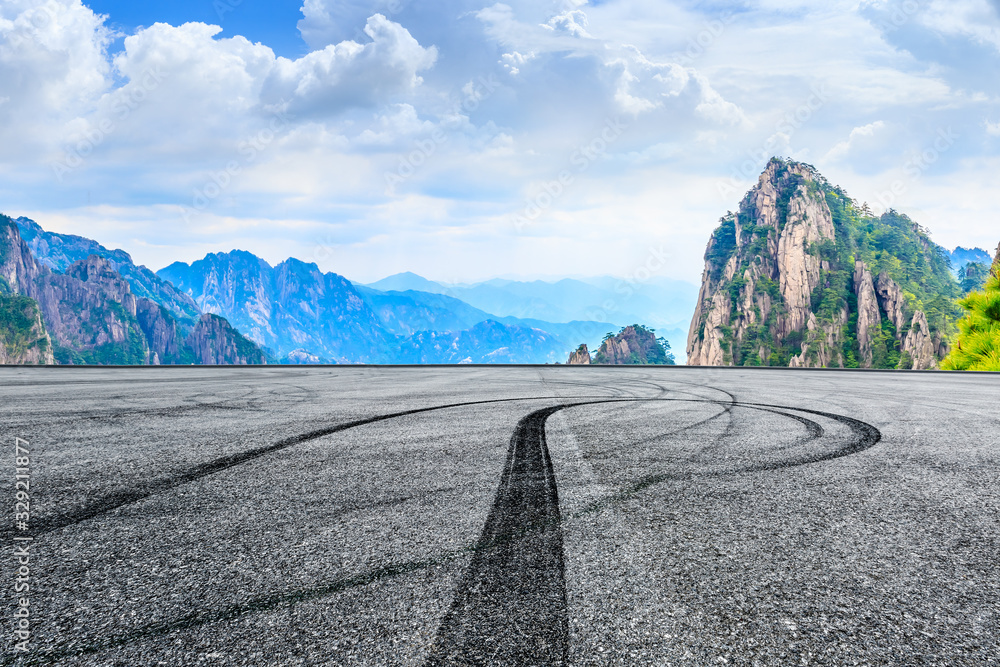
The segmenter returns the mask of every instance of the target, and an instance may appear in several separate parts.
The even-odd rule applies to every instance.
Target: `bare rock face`
[[[164,307],[148,299],[142,298],[136,300],[136,316],[139,324],[146,338],[150,351],[149,363],[153,365],[168,363],[178,358],[180,354],[180,338],[177,324]]]
[[[858,314],[857,327],[857,336],[861,358],[859,360],[862,367],[871,367],[873,358],[872,341],[872,330],[882,322],[871,273],[862,261],[857,261],[855,265],[854,282],[857,299],[857,310]]]
[[[724,366],[723,340],[724,334],[722,327],[727,325],[731,318],[731,301],[728,294],[714,290],[710,281],[706,279],[703,283],[699,296],[700,307],[692,321],[688,339],[688,365],[705,366]],[[731,279],[736,267],[736,259],[734,256],[726,265],[723,275],[724,279]]]
[[[587,344],[581,344],[578,349],[572,352],[567,363],[569,365],[590,365],[592,361]]]
[[[598,353],[602,355],[602,363],[617,365],[620,364],[627,364],[635,350],[630,347],[628,338],[623,338],[613,337],[604,342]]]
[[[42,276],[49,271],[35,260],[26,244],[22,241],[16,226],[8,220],[0,219],[0,276],[12,292],[30,296],[34,290],[35,282]]]
[[[250,341],[237,332],[224,318],[210,314],[204,314],[185,342],[194,352],[196,363],[208,365],[233,365],[266,364],[267,360],[263,353]]]
[[[811,310],[811,294],[819,283],[821,274],[821,259],[810,252],[812,246],[824,240],[833,240],[835,236],[831,213],[825,201],[807,194],[807,185],[800,185],[789,203],[787,221],[781,234],[776,257],[780,290],[788,313],[782,318],[779,330],[782,335],[801,330],[806,323]]]
[[[41,306],[46,323],[59,344],[70,349],[88,351],[111,344],[125,345],[130,343],[130,333],[135,325],[136,302],[126,281],[111,269],[106,260],[95,256],[72,265],[65,274],[48,273],[36,283],[33,295]],[[137,351],[138,356],[148,356]],[[132,359],[142,364],[142,359]]]
[[[930,330],[925,314],[918,310],[913,317],[910,329],[905,338],[902,350],[904,354],[909,356],[910,361],[909,368],[913,370],[925,370],[937,368],[936,347],[935,342],[931,335]]]
[[[811,367],[840,367],[844,365],[841,336],[843,325],[847,322],[848,314],[846,309],[841,311],[833,321],[820,325],[815,314],[810,311],[806,327],[806,337],[800,354],[792,357],[789,366],[802,368]]]
[[[78,261],[67,268],[65,275],[76,279],[99,291],[112,300],[120,304],[129,315],[136,316],[136,298],[131,292],[130,284],[115,270],[107,259],[96,255],[92,255],[86,259]]]
[[[168,310],[149,299],[134,296],[128,281],[114,267],[113,262],[103,256],[93,255],[69,265],[63,275],[38,262],[19,235],[17,226],[8,218],[0,216],[0,295],[15,296],[34,306],[34,323],[20,304],[14,315],[28,323],[18,327],[18,337],[5,336],[0,363],[54,363],[54,351],[60,354],[59,363],[120,364],[175,363],[192,355],[182,342],[178,322]],[[200,330],[190,339],[199,344],[201,363],[263,363],[266,357],[258,348],[234,331],[225,320],[203,323]],[[23,339],[34,341],[35,351],[24,348]]]
[[[908,320],[905,313],[905,301],[900,286],[885,274],[881,273],[878,277],[875,286],[880,308],[894,325],[897,331],[901,331]]]
[[[653,331],[640,325],[632,325],[622,329],[617,335],[606,337],[593,360],[594,364],[633,365],[645,364],[660,365],[672,365],[674,361],[672,355],[668,355],[666,351],[660,344]]]

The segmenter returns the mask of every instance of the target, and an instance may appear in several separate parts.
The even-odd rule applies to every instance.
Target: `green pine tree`
[[[989,276],[982,291],[974,291],[958,302],[967,311],[965,317],[958,322],[959,333],[954,342],[952,352],[941,364],[943,370],[1000,371],[1000,247]]]

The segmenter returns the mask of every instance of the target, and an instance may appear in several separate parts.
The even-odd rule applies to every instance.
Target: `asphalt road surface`
[[[0,522],[5,544],[2,665],[417,665],[995,665],[1000,656],[1000,375],[665,368],[534,367],[318,368],[0,369],[0,431],[9,453],[0,459],[10,517]],[[15,437],[29,450],[30,516],[23,531],[15,523]],[[25,612],[29,635],[26,653],[14,651]]]

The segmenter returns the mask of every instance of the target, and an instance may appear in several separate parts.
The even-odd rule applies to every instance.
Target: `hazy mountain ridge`
[[[495,316],[560,322],[577,321],[641,321],[655,327],[674,327],[687,322],[697,297],[697,286],[686,282],[655,277],[642,282],[630,282],[621,278],[601,277],[586,279],[565,278],[554,282],[495,279],[479,283],[450,285],[428,280],[414,273],[408,272],[391,276],[365,286],[379,290],[413,290],[448,295]]]
[[[64,273],[70,265],[94,255],[105,258],[113,268],[129,282],[131,291],[135,296],[147,298],[165,307],[179,318],[191,320],[191,325],[202,313],[191,299],[179,291],[169,282],[162,279],[145,266],[135,265],[130,255],[122,249],[110,250],[93,240],[78,236],[55,233],[46,231],[34,221],[24,217],[15,219],[21,236],[39,262],[59,273]]]
[[[193,299],[201,309],[225,316],[237,329],[291,363],[457,363],[469,360],[475,363],[543,363],[559,359],[568,344],[556,336],[518,321],[505,321],[447,295],[412,290],[384,291],[354,284],[337,274],[321,272],[317,266],[291,258],[274,267],[245,250],[211,254],[189,265],[177,262],[157,273]]]
[[[958,285],[950,271],[949,253],[932,242],[925,231],[907,217],[892,211],[876,217],[829,183],[809,165],[773,159],[736,212],[725,215],[707,245],[703,282],[688,338],[688,363],[696,365],[758,365],[899,368],[934,368],[947,352],[947,337],[954,331]]]
[[[452,332],[419,332],[403,341],[400,347],[398,363],[411,364],[456,364],[469,363],[484,364],[555,363],[564,357],[565,344],[547,332],[536,329],[506,325],[492,320],[485,320],[464,331]]]
[[[973,248],[966,248],[959,246],[949,253],[949,257],[953,268],[957,272],[971,262],[981,263],[989,267],[992,261],[992,257],[986,250],[977,247]]]
[[[188,265],[179,261],[159,271],[157,275],[169,281],[195,301],[202,310],[223,316],[248,337],[272,350],[280,357],[301,349],[336,363],[383,362],[396,344],[395,337],[384,329],[375,315],[349,281],[335,273],[322,273],[316,265],[291,258],[273,267],[262,259],[246,251],[235,250],[228,253],[213,253]]]
[[[210,341],[203,341],[201,333],[208,324],[202,318],[185,325],[158,303],[132,293],[129,281],[116,271],[111,261],[95,254],[69,264],[61,274],[38,261],[19,233],[19,225],[5,215],[0,220],[0,275],[4,291],[34,305],[44,326],[33,328],[33,334],[46,350],[43,356],[8,359],[7,363],[116,364],[204,363],[266,363],[266,356],[233,330],[221,328],[214,332]],[[12,328],[5,330],[5,343],[10,343]],[[229,350],[240,350],[242,354],[232,354]]]
[[[429,280],[410,271],[388,277],[365,286],[379,290],[409,290],[451,296],[493,316],[498,321],[536,326],[560,337],[569,345],[568,353],[582,341],[599,348],[604,334],[635,322],[641,322],[655,329],[683,354],[690,315],[696,305],[698,289],[696,285],[660,277],[652,277],[643,282],[631,282],[621,278],[601,277],[582,279],[567,278],[555,282],[496,279],[474,284],[444,284]]]
[[[436,331],[443,332],[464,330],[489,319],[497,319],[493,315],[473,307],[458,299],[439,293],[432,293],[414,290],[398,291],[381,291],[367,287],[355,285],[360,295],[376,314],[383,327],[395,335],[408,336],[421,331]]]

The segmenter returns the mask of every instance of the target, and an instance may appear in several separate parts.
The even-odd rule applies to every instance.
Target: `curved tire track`
[[[304,589],[266,593],[242,603],[194,611],[182,617],[150,625],[73,648],[59,648],[34,655],[29,664],[57,664],[49,661],[71,655],[89,654],[182,630],[280,608],[449,563],[471,552],[474,556],[425,665],[430,666],[493,662],[504,654],[512,664],[564,664],[568,653],[568,618],[565,600],[565,570],[562,548],[562,520],[558,506],[558,493],[545,440],[545,422],[552,414],[570,407],[621,402],[687,402],[712,403],[724,407],[744,407],[770,412],[790,410],[822,416],[845,424],[858,436],[836,450],[781,462],[714,473],[646,476],[569,517],[578,520],[666,481],[776,470],[839,458],[864,451],[881,441],[881,433],[874,426],[852,418],[816,410],[776,405],[716,401],[709,399],[641,399],[613,398],[558,405],[533,412],[520,421],[511,440],[507,460],[494,503],[481,536],[474,546],[440,553],[437,557],[400,563],[390,563],[376,569]],[[268,446],[211,462],[164,490],[293,445],[364,424],[441,409],[502,402],[551,399],[551,397],[482,400],[415,409],[364,419],[306,433]],[[543,587],[541,598],[553,606],[533,604],[514,605],[500,596],[505,592],[516,600],[526,598],[524,584]],[[491,622],[508,640],[507,646],[492,642],[468,623]],[[505,620],[496,618],[497,611],[509,612],[512,621],[504,627]],[[519,564],[537,564],[539,571],[518,571]],[[133,494],[137,501],[154,493]],[[481,658],[490,647],[495,653]],[[776,412],[805,423],[791,414]]]
[[[551,400],[543,397],[481,400],[418,408],[351,421],[289,437],[272,444],[217,458],[170,477],[156,481],[142,487],[129,489],[105,496],[82,508],[51,518],[36,520],[32,532],[35,537],[92,519],[125,506],[139,502],[148,498],[284,449],[329,435],[361,426],[406,416],[453,408],[506,402]],[[17,533],[12,528],[0,530],[0,538],[7,538]]]
[[[569,653],[569,626],[561,520],[557,488],[545,436],[546,419],[561,410],[582,405],[577,403],[550,407],[530,413],[519,422],[510,442],[507,460],[492,507],[465,576],[440,627],[425,667],[492,664],[531,665],[566,665]],[[746,407],[787,417],[805,425],[809,436],[806,441],[822,437],[824,429],[813,420],[784,411],[790,409],[819,415],[845,423],[860,436],[845,448],[792,461],[735,470],[724,474],[777,469],[849,455],[875,445],[882,436],[875,427],[848,417],[818,411],[732,402],[726,412],[731,414],[731,407]],[[668,478],[643,481],[636,492]],[[587,401],[587,405],[623,401],[619,400]]]

